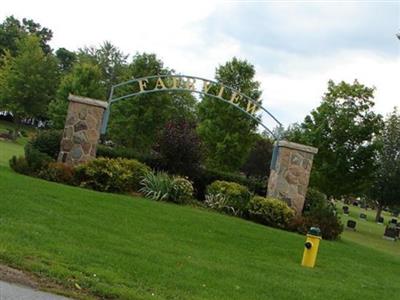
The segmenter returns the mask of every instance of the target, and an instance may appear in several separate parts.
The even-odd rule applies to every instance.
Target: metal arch
[[[101,129],[101,134],[105,134],[107,127],[112,103],[139,95],[160,92],[167,92],[172,91],[197,93],[211,97],[225,102],[235,107],[253,119],[266,130],[277,140],[277,137],[268,127],[261,122],[261,120],[238,105],[221,97],[199,90],[191,89],[183,87],[177,88],[168,88],[144,90],[114,98],[114,92],[116,88],[140,81],[152,79],[165,78],[181,78],[197,80],[220,86],[221,87],[239,95],[253,104],[266,113],[277,123],[279,127],[282,127],[282,123],[277,120],[267,109],[260,105],[260,103],[234,88],[213,80],[205,79],[205,78],[187,75],[182,75],[166,74],[164,75],[153,75],[129,80],[112,86],[108,102],[108,106],[104,114]]]

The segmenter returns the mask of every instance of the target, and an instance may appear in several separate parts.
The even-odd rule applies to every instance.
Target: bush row
[[[342,225],[334,207],[328,202],[325,195],[314,189],[310,188],[306,194],[305,209],[302,216],[296,216],[293,210],[283,201],[269,197],[253,196],[246,187],[233,182],[215,181],[207,189],[205,205],[213,209],[226,213],[247,218],[261,224],[306,234],[310,227],[320,227],[323,239],[333,240],[338,238],[343,230],[343,225]]]
[[[258,195],[265,195],[267,191],[267,180],[261,180],[253,178],[248,178],[242,175],[214,170],[210,170],[200,167],[191,171],[191,174],[183,174],[188,176],[193,183],[194,187],[195,197],[202,200],[205,199],[206,191],[207,186],[218,180],[233,182],[246,186],[250,191]],[[153,169],[156,170],[168,172],[166,164],[160,156],[155,152],[151,153],[146,156],[144,156],[130,149],[121,147],[112,147],[101,145],[99,145],[97,149],[97,156],[113,158],[121,157],[131,159],[136,159],[144,163]]]

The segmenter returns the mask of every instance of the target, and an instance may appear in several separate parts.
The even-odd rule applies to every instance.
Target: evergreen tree
[[[205,96],[199,105],[198,110],[200,122],[198,129],[199,134],[203,141],[207,150],[207,167],[225,171],[238,171],[244,162],[254,141],[253,134],[257,127],[257,122],[236,108],[229,104],[211,97]],[[237,90],[255,100],[259,99],[261,95],[260,86],[259,82],[254,80],[255,72],[254,66],[245,61],[234,58],[225,64],[218,67],[216,71],[216,79],[220,82]],[[243,107],[246,104],[242,103]]]

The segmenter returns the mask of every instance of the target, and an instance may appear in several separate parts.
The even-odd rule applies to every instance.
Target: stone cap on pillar
[[[301,144],[290,142],[283,140],[279,141],[277,141],[276,144],[279,147],[283,147],[297,150],[305,152],[314,154],[318,153],[318,149],[317,148]]]
[[[106,109],[107,109],[108,105],[109,104],[105,101],[94,99],[89,98],[75,95],[71,94],[69,94],[68,99],[70,101],[84,104],[92,106],[100,107]]]

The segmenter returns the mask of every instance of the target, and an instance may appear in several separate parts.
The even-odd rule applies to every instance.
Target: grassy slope
[[[346,240],[338,242],[323,241],[316,269],[307,269],[300,266],[304,237],[299,235],[269,228],[238,219],[187,207],[183,207],[165,203],[158,203],[143,199],[95,192],[56,184],[16,174],[4,166],[0,170],[0,260],[7,263],[46,277],[54,278],[68,287],[73,287],[75,283],[95,294],[123,299],[319,299],[373,299],[399,296],[400,288],[392,279],[400,277],[399,258],[355,244]],[[0,157],[4,157],[3,152],[10,144],[0,143]]]
[[[387,212],[383,212],[382,215],[385,220],[385,225],[380,225],[374,222],[375,219],[376,211],[363,209],[350,205],[349,208],[350,212],[349,216],[342,214],[341,217],[342,221],[346,224],[349,219],[353,220],[357,222],[356,231],[349,230],[345,230],[342,236],[344,240],[350,240],[369,247],[380,250],[393,255],[400,257],[400,243],[386,240],[382,239],[387,222],[393,218]],[[368,216],[366,221],[359,218],[360,213],[364,213]],[[342,213],[342,204],[338,204],[338,211]]]

